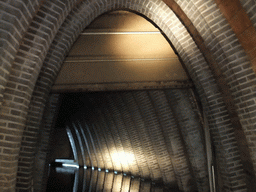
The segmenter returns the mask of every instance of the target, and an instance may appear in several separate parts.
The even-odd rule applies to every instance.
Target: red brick
[[[238,35],[239,35],[245,31],[245,30],[251,26],[252,26],[252,24],[247,14],[244,9],[242,9],[238,11],[229,21],[230,24],[234,32]]]
[[[256,47],[256,32],[254,27],[252,26],[250,27],[241,34],[238,37],[239,40],[246,52],[248,52],[252,50]]]
[[[256,57],[256,46],[255,48],[249,51],[248,54],[250,58],[251,61],[255,59]]]
[[[217,3],[220,9],[224,15],[228,20],[232,18],[236,13],[238,11],[241,9],[242,9],[242,7],[239,1],[237,0],[224,0],[220,1],[217,1]]]

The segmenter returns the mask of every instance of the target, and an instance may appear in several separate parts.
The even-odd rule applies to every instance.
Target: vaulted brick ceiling
[[[123,0],[93,0],[87,1],[67,0],[63,1],[55,0],[12,0],[0,2],[0,51],[1,55],[0,72],[0,143],[0,185],[2,191],[19,191],[44,190],[47,176],[49,137],[59,109],[61,95],[57,93],[51,94],[51,88],[71,47],[86,27],[99,16],[110,11],[123,10],[134,12],[151,21],[163,33],[182,63],[195,88],[141,91],[110,93],[84,93],[81,100],[93,108],[82,108],[85,113],[77,113],[76,117],[72,116],[69,126],[71,131],[80,124],[87,125],[94,136],[95,149],[89,162],[93,164],[96,157],[103,160],[96,163],[98,167],[119,171],[127,171],[128,167],[121,163],[113,163],[115,156],[114,151],[123,153],[133,151],[134,162],[129,164],[129,170],[132,175],[151,179],[156,181],[160,180],[168,186],[176,186],[183,191],[208,191],[209,184],[206,180],[207,176],[205,142],[202,135],[207,134],[202,128],[203,124],[209,129],[215,154],[214,158],[219,191],[254,191],[255,187],[256,154],[255,150],[256,102],[255,49],[256,41],[255,2],[251,0],[191,0],[187,1],[179,0],[139,0],[135,1]],[[175,158],[180,158],[181,164],[187,167],[185,175],[176,163]],[[199,108],[200,104],[204,113],[204,122]],[[97,146],[105,147],[100,154]],[[198,95],[198,106],[194,96]],[[73,94],[72,98],[80,98]],[[179,152],[184,153],[178,157]]]

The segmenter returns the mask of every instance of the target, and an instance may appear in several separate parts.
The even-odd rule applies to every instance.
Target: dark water
[[[121,173],[112,172],[112,171],[107,172],[104,170],[97,170],[78,168],[56,167],[50,167],[50,172],[48,180],[47,188],[47,192],[92,192],[104,191],[105,192],[138,192],[136,191],[149,192],[154,191],[156,192],[173,191],[179,191],[176,189],[167,189],[161,184],[157,184],[149,180],[145,180],[138,177],[135,177]]]

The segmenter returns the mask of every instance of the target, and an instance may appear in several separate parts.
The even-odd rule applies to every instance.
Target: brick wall
[[[221,1],[203,0],[177,1],[167,0],[163,2],[159,0],[137,1],[103,1],[99,0],[82,2],[69,0],[63,1],[30,1],[13,0],[1,3],[1,15],[0,38],[1,42],[0,89],[1,115],[0,119],[1,143],[0,153],[1,157],[1,185],[4,190],[13,190],[16,182],[16,175],[18,168],[18,156],[24,158],[33,154],[35,149],[25,146],[30,142],[37,142],[37,136],[28,135],[26,130],[22,141],[23,130],[33,128],[35,133],[39,127],[43,110],[52,84],[59,70],[67,52],[82,30],[95,18],[106,11],[125,8],[139,13],[151,20],[165,33],[185,65],[195,85],[207,116],[216,151],[220,154],[221,170],[223,177],[224,190],[244,190],[255,183],[256,158],[255,154],[255,139],[254,128],[256,123],[255,118],[256,103],[255,98],[255,56],[254,51],[255,43],[255,27],[249,26],[250,30],[237,31],[228,18],[226,13],[231,12],[235,6],[227,6]],[[240,1],[245,11],[241,10],[242,13],[248,15],[249,21],[254,24],[254,13],[253,8],[247,8],[254,2],[249,1]],[[35,113],[39,114],[39,118],[32,117]],[[32,167],[31,158],[27,163]],[[31,183],[26,178],[23,183]],[[241,18],[238,13],[232,16]],[[22,171],[29,173],[31,168]],[[96,129],[103,125],[94,125]],[[19,169],[21,171],[23,163]]]
[[[0,40],[1,42],[1,65],[0,72],[1,76],[0,83],[0,106],[2,105],[4,90],[7,83],[11,68],[20,45],[23,40],[24,35],[28,28],[32,20],[39,8],[43,0],[28,1],[16,0],[18,1],[1,2],[0,4],[2,10],[1,13],[1,22],[2,24],[0,28],[1,32]]]
[[[54,120],[54,113],[57,113],[58,94],[50,96],[48,104],[47,109],[44,120],[44,124],[39,127],[37,123],[37,119],[42,119],[43,112],[40,109],[40,107],[36,107],[36,101],[32,100],[30,104],[31,108],[28,114],[28,121],[24,130],[21,145],[23,146],[20,150],[17,177],[17,188],[24,189],[30,188],[31,182],[33,175],[34,159],[40,159],[40,161],[44,161],[44,158],[41,158],[41,154],[44,157],[48,147],[47,142],[51,129],[53,125],[52,121]],[[35,157],[35,153],[38,149],[41,152]],[[36,147],[39,146],[39,149]]]
[[[202,123],[200,123],[200,118],[191,104],[191,101],[189,100],[190,94],[189,90],[170,90],[166,91],[167,99],[169,101],[175,117],[179,125],[181,132],[187,151],[190,161],[192,168],[193,173],[196,180],[199,191],[207,191],[209,186],[208,185],[208,174],[206,169],[207,165],[206,158],[206,153],[204,145],[204,140],[202,130],[203,130]]]
[[[44,189],[46,187],[45,182],[47,180],[49,160],[48,158],[51,147],[50,148],[50,143],[53,138],[50,138],[53,132],[53,128],[55,125],[59,107],[60,99],[60,95],[58,94],[51,94],[46,105],[46,109],[43,116],[43,121],[40,127],[37,143],[38,148],[37,148],[35,156],[33,171],[33,177],[32,182],[33,180],[33,186],[32,186],[35,191],[40,191],[40,189]],[[17,185],[16,192],[18,188],[20,182],[17,181]],[[18,171],[18,176],[21,172]],[[17,175],[17,179],[19,178]],[[22,190],[22,186],[20,186],[21,188]]]
[[[188,159],[187,147],[185,145],[183,137],[181,135],[181,130],[177,120],[175,117],[173,112],[170,107],[172,104],[168,105],[168,100],[164,91],[149,91],[150,96],[160,123],[161,124],[164,140],[172,162],[175,175],[177,182],[181,191],[193,191],[197,187],[192,185],[195,184],[195,180],[192,171],[191,165]]]

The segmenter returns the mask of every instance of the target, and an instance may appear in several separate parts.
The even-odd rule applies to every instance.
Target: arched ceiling
[[[110,12],[99,17],[90,24],[80,35],[76,42],[72,47],[65,60],[61,70],[52,88],[52,92],[75,91],[126,90],[157,88],[186,87],[191,87],[192,83],[178,57],[160,30],[144,18],[131,12],[125,11],[118,11],[114,12]]]
[[[86,26],[99,16],[110,11],[123,9],[133,11],[142,15],[153,22],[166,36],[173,46],[182,61],[194,84],[202,105],[215,152],[220,191],[254,191],[255,187],[256,158],[255,141],[256,94],[255,89],[256,78],[255,73],[255,47],[256,43],[255,22],[255,0],[249,0],[148,0],[57,0],[9,0],[0,2],[0,55],[0,143],[0,183],[2,191],[27,191],[43,189],[45,181],[49,135],[57,109],[58,94],[50,95],[51,88],[67,54],[72,46]],[[153,97],[149,91],[139,91],[127,96],[125,93],[122,97],[136,104],[127,106],[137,108],[141,117],[136,115],[136,121],[145,122],[155,122],[147,126],[152,128],[158,125],[160,117],[156,118],[157,107],[151,107],[159,98]],[[166,92],[160,89],[161,98],[168,98],[168,102],[164,102],[163,106],[178,114],[176,120],[182,117],[183,110],[175,110],[169,101],[176,98],[180,106],[187,106],[194,105],[194,101],[186,103],[184,99],[177,99],[181,95],[176,92],[172,93],[173,97],[169,97]],[[115,113],[109,114],[105,111],[113,111],[112,106],[118,105],[122,106],[125,102],[116,102],[108,99],[107,108],[98,110],[93,113],[102,117],[98,126],[104,127],[105,123],[104,119],[114,119]],[[186,136],[194,136],[194,132],[187,129]],[[188,116],[181,123],[191,120]],[[159,169],[155,169],[156,173],[163,174]],[[100,103],[95,94],[93,99]],[[157,149],[153,149],[156,154],[160,153]],[[113,95],[112,99],[120,96]],[[164,72],[161,78],[166,77]],[[190,89],[182,89],[190,92]],[[187,158],[191,164],[192,160]]]
[[[99,17],[94,21],[81,33],[68,54],[52,89],[52,93],[86,91],[112,91],[110,92],[99,92],[64,94],[57,125],[58,129],[63,129],[67,128],[77,142],[79,166],[127,174],[134,177],[158,183],[165,190],[198,191],[207,191],[209,187],[207,176],[206,156],[205,145],[202,130],[201,113],[196,100],[190,79],[179,59],[169,43],[164,37],[161,31],[141,16],[125,11],[109,12]],[[188,130],[194,133],[190,136],[186,135]],[[55,147],[53,151],[58,154],[59,148]],[[138,89],[146,89],[149,91],[133,91]],[[120,92],[120,90],[131,90],[127,92]],[[57,155],[50,158],[61,158]],[[84,147],[83,144],[79,140],[84,140]],[[55,137],[58,137],[58,130]],[[174,89],[178,87],[183,89]]]

